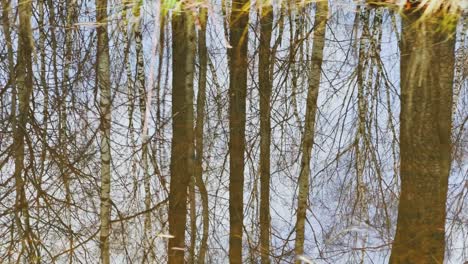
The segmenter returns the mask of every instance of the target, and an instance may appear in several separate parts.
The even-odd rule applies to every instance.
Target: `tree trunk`
[[[356,199],[353,206],[352,215],[357,217],[358,221],[363,222],[368,219],[368,215],[366,199],[366,183],[364,179],[364,171],[366,164],[367,145],[366,144],[366,111],[368,107],[366,94],[372,84],[373,71],[372,66],[367,62],[369,54],[366,44],[371,36],[369,32],[369,25],[370,9],[364,7],[362,11],[358,6],[358,11],[356,15],[355,26],[357,30],[360,22],[362,32],[359,41],[358,62],[356,74],[357,78],[357,128],[354,145],[355,155],[356,187]],[[367,235],[360,233],[354,233],[354,244],[364,248],[366,247]],[[364,263],[365,255],[365,250],[362,250],[359,263]],[[369,73],[367,83],[365,80],[367,71]]]
[[[175,264],[184,263],[185,237],[187,206],[187,190],[189,182],[193,174],[193,87],[195,42],[194,27],[194,19],[190,10],[184,10],[188,7],[182,5],[182,12],[174,12],[172,19],[172,47],[173,53],[172,68],[173,74],[172,85],[173,89],[172,96],[172,125],[173,133],[171,153],[171,162],[170,167],[171,173],[169,203],[169,232],[174,238],[170,239],[168,251],[169,259],[169,264]]]
[[[208,196],[205,184],[203,180],[203,169],[202,165],[203,161],[203,133],[205,114],[206,93],[207,69],[207,56],[206,35],[207,13],[207,8],[201,8],[199,16],[200,22],[200,26],[198,38],[198,52],[200,67],[197,100],[197,116],[195,130],[195,141],[196,143],[195,148],[196,152],[195,163],[195,182],[200,193],[202,204],[202,218],[203,226],[201,243],[198,258],[198,264],[204,264],[207,249],[207,245],[209,226],[209,219]]]
[[[101,119],[100,123],[101,137],[101,187],[100,194],[101,198],[100,215],[100,238],[101,260],[103,264],[110,264],[109,242],[110,228],[111,202],[110,198],[111,170],[110,129],[111,131],[111,90],[109,56],[109,39],[107,29],[107,0],[96,0],[97,14],[96,18],[98,23],[97,30],[97,70],[96,74],[98,90],[100,91],[100,111]]]
[[[151,193],[148,154],[149,145],[148,147],[148,133],[147,128],[149,120],[146,120],[146,114],[147,108],[151,105],[147,105],[146,98],[147,96],[145,82],[145,67],[143,49],[142,20],[141,9],[142,1],[134,0],[132,13],[136,22],[132,26],[134,30],[136,59],[136,73],[135,88],[138,93],[141,118],[142,140],[142,144],[141,161],[143,169],[143,182],[145,195],[144,202],[146,211],[144,218],[144,239],[143,258],[145,263],[153,263],[155,258],[152,246],[151,237],[152,225],[150,207],[151,209]]]
[[[455,20],[450,26],[442,28],[442,22],[446,22],[447,16],[441,13],[434,14],[429,18],[420,21],[421,11],[408,10],[404,15],[402,25],[402,38],[400,68],[401,74],[400,151],[400,165],[401,191],[396,234],[389,262],[393,264],[402,263],[443,263],[445,246],[445,235],[446,203],[451,160],[451,121],[452,93],[454,72]]]
[[[68,255],[68,263],[73,263],[74,247],[74,241],[72,225],[72,211],[71,207],[72,199],[72,194],[70,188],[71,180],[69,176],[70,172],[66,169],[67,165],[65,164],[68,160],[67,145],[67,99],[71,82],[70,81],[69,72],[72,61],[73,35],[73,26],[75,15],[76,2],[73,0],[71,1],[67,1],[66,8],[66,26],[64,43],[65,41],[65,48],[63,72],[63,77],[61,87],[61,96],[59,114],[59,143],[61,147],[60,152],[62,159],[59,165],[60,173],[62,177],[64,188],[66,204],[66,223],[68,227],[68,233],[69,247],[70,251]]]
[[[37,248],[36,241],[30,225],[29,212],[29,206],[25,191],[26,181],[26,175],[24,171],[25,145],[25,138],[27,134],[26,128],[29,121],[29,106],[33,89],[33,81],[32,58],[33,45],[31,25],[32,6],[32,2],[24,2],[18,4],[19,22],[18,49],[16,76],[16,85],[19,102],[18,111],[15,122],[15,126],[13,147],[15,160],[14,165],[14,173],[16,196],[15,206],[17,209],[15,216],[16,224],[19,231],[22,247],[22,252],[26,251],[28,263],[39,263],[39,252],[36,252]]]
[[[270,254],[270,156],[271,134],[271,119],[270,106],[272,85],[273,79],[271,74],[271,49],[270,45],[273,20],[273,13],[272,6],[265,1],[262,4],[260,24],[261,26],[260,34],[259,61],[259,79],[260,101],[260,190],[260,242],[261,260],[263,264],[270,264],[269,252]]]
[[[242,264],[243,208],[244,163],[245,139],[246,107],[247,75],[248,66],[247,57],[248,32],[249,12],[250,1],[246,0],[232,1],[232,6],[229,29],[230,33],[230,45],[233,47],[228,49],[228,61],[230,74],[229,91],[229,145],[230,157],[229,210],[230,214],[229,257],[231,264]]]
[[[299,188],[296,230],[295,253],[297,257],[304,254],[304,242],[305,226],[306,212],[308,207],[309,189],[310,165],[311,153],[314,141],[315,121],[316,117],[317,103],[322,68],[324,44],[325,42],[326,26],[328,14],[328,1],[321,1],[317,3],[316,14],[314,25],[314,32],[311,67],[309,74],[309,84],[307,96],[306,108],[305,127],[304,136],[302,144],[302,153],[301,168],[298,183]],[[298,258],[295,263],[301,262]]]

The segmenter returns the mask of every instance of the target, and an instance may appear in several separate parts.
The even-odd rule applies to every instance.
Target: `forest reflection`
[[[316,263],[463,263],[468,260],[467,91],[467,9],[464,0],[271,1],[137,0],[1,1],[0,66],[0,254],[0,263]]]

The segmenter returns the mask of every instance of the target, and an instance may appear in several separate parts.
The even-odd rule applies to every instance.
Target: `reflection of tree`
[[[404,13],[402,28],[402,37],[400,69],[401,73],[400,154],[400,166],[401,188],[396,235],[392,250],[390,263],[442,263],[444,259],[445,245],[445,229],[448,182],[451,164],[451,139],[452,103],[454,68],[455,27],[449,25],[445,28],[441,27],[446,17],[443,12],[434,14],[430,19],[420,19],[422,11],[415,11],[411,10]]]

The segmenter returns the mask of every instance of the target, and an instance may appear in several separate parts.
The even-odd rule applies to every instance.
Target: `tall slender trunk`
[[[47,175],[45,174],[47,154],[48,153],[47,148],[48,148],[47,143],[48,130],[49,126],[49,89],[47,80],[46,59],[47,52],[45,46],[46,41],[45,22],[45,13],[44,13],[46,5],[42,0],[38,5],[38,14],[39,12],[38,25],[43,30],[39,30],[38,50],[40,54],[40,71],[39,75],[40,83],[43,93],[43,102],[42,117],[43,121],[42,126],[43,130],[42,134],[40,138],[42,147],[40,157],[40,162],[39,177],[37,181],[37,188],[42,190],[43,176]],[[37,215],[39,215],[42,207],[41,202],[41,193],[37,191],[36,201]],[[39,231],[39,222],[37,222],[36,230],[37,234],[39,240],[41,240],[41,235]]]
[[[163,68],[164,60],[165,42],[166,18],[167,14],[165,12],[162,8],[160,13],[159,38],[159,55],[160,53],[158,64],[158,70],[156,84],[156,119],[157,123],[155,128],[158,134],[157,135],[159,139],[160,134],[163,129],[160,129],[162,121],[161,111],[164,100],[162,100],[161,90],[161,86],[162,86],[161,82],[163,75]],[[157,140],[155,144],[155,149],[159,150],[162,149],[161,145],[162,145],[161,141]],[[167,45],[167,50],[169,50],[170,45]],[[164,81],[167,82],[167,79]]]
[[[193,84],[194,70],[195,36],[194,20],[192,10],[188,10],[184,3],[182,5],[183,12],[178,11],[173,13],[172,22],[172,49],[173,53],[172,62],[173,79],[172,80],[172,124],[173,134],[171,152],[171,160],[170,169],[171,173],[169,201],[169,231],[173,238],[169,240],[169,245],[168,252],[170,264],[184,263],[186,221],[187,207],[187,190],[189,182],[193,174]]]
[[[451,117],[454,69],[455,27],[456,21],[448,27],[441,27],[448,16],[440,12],[421,20],[421,11],[408,10],[404,14],[402,21],[402,36],[400,64],[401,105],[400,120],[400,164],[401,192],[398,213],[397,228],[390,259],[390,263],[444,263],[446,206],[448,183],[451,161]]]
[[[318,94],[319,96],[319,89],[323,58],[323,53],[325,41],[326,26],[328,15],[328,1],[321,1],[316,3],[316,15],[314,25],[314,34],[312,52],[311,68],[309,74],[309,83],[306,106],[305,127],[304,136],[302,144],[302,156],[300,173],[298,183],[299,188],[296,227],[295,253],[297,257],[304,254],[304,246],[305,224],[306,214],[308,206],[309,192],[310,163],[312,147],[313,147]],[[295,263],[300,263],[299,258]]]
[[[130,58],[131,41],[132,31],[128,28],[129,21],[128,17],[129,15],[129,11],[127,5],[129,5],[129,0],[123,0],[122,3],[125,7],[123,9],[121,14],[123,22],[123,28],[122,32],[124,41],[123,44],[125,46],[124,55],[124,60],[126,71],[126,78],[128,106],[128,137],[129,137],[132,154],[130,170],[130,174],[133,179],[133,195],[135,198],[137,191],[138,187],[137,170],[137,165],[138,161],[135,156],[137,149],[135,135],[135,130],[133,122],[133,118],[135,109],[135,97],[134,84],[132,74],[132,64]]]
[[[72,227],[71,206],[71,196],[69,171],[66,170],[66,164],[63,163],[67,161],[67,129],[67,99],[69,91],[68,90],[71,86],[69,74],[69,69],[72,62],[73,26],[75,15],[76,2],[73,0],[68,2],[67,0],[66,9],[67,16],[66,17],[65,42],[65,48],[63,72],[63,77],[61,87],[61,96],[59,113],[59,140],[61,148],[61,153],[62,159],[59,166],[64,186],[66,205],[66,213],[68,232],[69,247],[70,251],[68,255],[68,262],[72,263],[74,251],[74,240]]]
[[[271,62],[272,62],[270,45],[273,20],[273,12],[271,4],[266,1],[262,4],[261,11],[260,26],[259,69],[260,110],[260,246],[261,260],[263,264],[270,264],[269,252],[270,254],[270,155],[271,133],[271,120],[270,106],[272,87]]]
[[[365,159],[365,144],[363,143],[366,131],[366,114],[367,104],[365,94],[368,87],[364,81],[366,77],[366,73],[371,67],[367,61],[367,55],[366,39],[370,38],[369,31],[369,22],[370,10],[365,7],[363,11],[362,9],[357,16],[361,16],[359,20],[362,24],[362,34],[359,41],[359,53],[357,69],[357,103],[358,109],[357,132],[355,136],[354,149],[355,147],[355,164],[357,184],[357,195],[356,204],[354,210],[358,210],[358,218],[361,219],[365,216],[360,213],[364,213],[365,191],[364,175]],[[368,78],[372,78],[372,72]]]
[[[355,156],[356,186],[356,199],[353,208],[353,216],[356,215],[358,220],[361,221],[368,218],[367,214],[366,193],[366,187],[364,179],[364,170],[366,163],[366,152],[367,148],[365,140],[366,134],[366,118],[367,100],[366,93],[372,84],[373,68],[368,62],[369,52],[368,51],[369,47],[366,47],[366,43],[371,37],[369,30],[369,23],[370,9],[364,7],[362,11],[360,7],[359,11],[356,15],[355,26],[357,28],[360,21],[361,25],[362,31],[359,41],[358,62],[356,76],[357,74],[357,106],[358,110],[357,127],[354,144]],[[365,248],[367,239],[365,234],[356,233],[354,239],[355,244]],[[359,264],[364,262],[365,250],[362,250]],[[364,82],[367,72],[369,72],[368,78],[368,82]]]
[[[11,9],[10,4],[8,0],[2,0],[2,15],[3,29],[7,45],[9,65],[9,80],[11,88],[11,110],[10,114],[11,118],[11,130],[15,132],[17,131],[17,88],[16,81],[17,75],[15,67],[13,45],[10,30],[10,22],[9,13]],[[16,205],[21,198],[21,194],[20,192],[23,185],[21,175],[20,175],[24,165],[22,161],[16,161],[19,157],[15,152],[23,152],[23,160],[24,158],[24,140],[23,136],[20,138],[13,137],[13,146],[15,146],[19,149],[14,149],[15,155],[15,181],[16,199],[15,203]],[[14,215],[14,222],[12,225],[10,239],[13,240],[15,235],[14,229],[17,228],[20,237],[23,238],[21,218],[19,210],[15,210]],[[13,242],[8,251],[8,262],[12,262],[13,253],[11,254],[14,249]],[[21,241],[21,253],[25,250],[24,238]],[[22,254],[19,254],[17,262],[20,261]],[[17,169],[16,162],[18,162],[18,167]],[[16,132],[14,135],[19,136]],[[23,143],[23,146],[18,145]]]
[[[8,83],[11,89],[11,111],[10,115],[12,120],[11,125],[12,131],[16,131],[16,102],[17,98],[16,91],[16,77],[14,55],[15,51],[14,51],[10,29],[11,29],[10,22],[10,14],[11,8],[9,0],[2,0],[2,29],[6,44],[8,64]],[[6,85],[4,89],[8,88]],[[0,98],[1,101],[4,98]]]
[[[100,106],[101,154],[101,188],[100,197],[101,201],[100,212],[100,236],[101,262],[104,264],[110,264],[110,257],[109,238],[111,226],[110,227],[111,204],[110,196],[111,182],[111,156],[110,141],[111,119],[111,89],[110,74],[109,39],[107,29],[107,0],[96,0],[97,14],[97,53],[97,69],[96,74],[97,82],[97,86],[100,92]]]
[[[202,204],[202,220],[203,226],[201,243],[198,258],[198,264],[204,264],[206,255],[209,226],[209,219],[208,196],[205,184],[203,180],[203,145],[204,147],[203,138],[203,132],[205,116],[207,69],[207,53],[206,38],[207,12],[207,8],[201,8],[199,16],[200,22],[200,26],[198,38],[198,53],[200,66],[198,87],[196,120],[195,133],[195,149],[196,153],[195,160],[195,182],[200,193]]]
[[[27,134],[26,128],[29,121],[29,106],[33,89],[32,53],[33,49],[33,44],[31,24],[32,6],[32,2],[23,2],[18,4],[19,22],[18,50],[16,74],[16,84],[19,103],[17,116],[16,116],[13,147],[15,160],[14,165],[14,173],[16,196],[15,208],[17,208],[15,214],[16,224],[20,234],[22,246],[22,252],[26,251],[27,257],[27,261],[31,263],[39,263],[39,253],[37,247],[36,240],[30,225],[29,208],[25,187],[27,180],[24,170],[25,146],[25,138]]]
[[[141,117],[141,124],[142,130],[147,127],[149,120],[146,120],[146,108],[151,106],[146,105],[145,67],[143,49],[142,19],[141,10],[142,1],[135,0],[133,4],[133,15],[136,22],[133,26],[135,40],[136,62],[136,70],[137,74],[135,84],[135,88],[139,96],[139,102]],[[144,221],[144,242],[143,257],[146,262],[150,262],[154,261],[154,253],[152,249],[151,236],[152,225],[151,220],[151,213],[149,210],[151,207],[151,197],[150,180],[148,155],[148,136],[147,131],[142,131],[143,138],[142,139],[142,146],[141,159],[143,170],[143,182],[145,195],[144,202],[146,211]],[[145,127],[145,121],[147,125]]]
[[[237,264],[242,262],[243,210],[244,161],[245,140],[246,107],[247,75],[248,65],[247,56],[249,9],[250,1],[246,0],[232,1],[232,7],[229,26],[230,36],[230,44],[232,48],[228,49],[228,61],[230,74],[229,91],[229,149],[230,155],[229,204],[230,219],[229,250],[229,258],[231,264]]]

